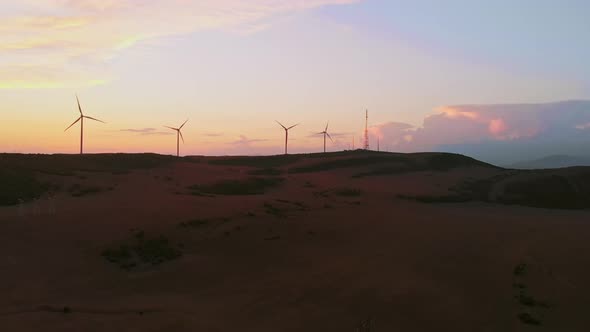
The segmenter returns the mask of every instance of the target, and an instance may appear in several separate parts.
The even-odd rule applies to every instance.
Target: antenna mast
[[[364,136],[364,148],[365,150],[369,150],[369,141],[368,124],[368,110],[366,110],[366,120]]]

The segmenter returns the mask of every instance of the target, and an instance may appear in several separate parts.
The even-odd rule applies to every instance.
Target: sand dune
[[[585,308],[590,296],[589,244],[590,167],[535,171],[506,170],[458,155],[428,153],[407,155],[356,151],[330,154],[259,157],[196,157],[176,158],[154,155],[90,155],[84,156],[0,155],[0,178],[5,185],[0,196],[0,239],[4,259],[0,260],[0,327],[5,331],[352,331],[370,317],[374,331],[585,331],[590,324]]]

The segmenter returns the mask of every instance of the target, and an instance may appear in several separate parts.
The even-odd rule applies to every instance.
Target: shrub
[[[144,232],[138,232],[134,237],[135,243],[132,245],[123,244],[114,249],[107,249],[102,252],[102,256],[110,262],[118,265],[124,269],[130,269],[139,265],[154,266],[180,257],[182,253],[178,248],[174,247],[166,237],[162,236],[155,238],[146,239]]]
[[[527,264],[523,263],[520,263],[514,268],[513,273],[516,276],[521,276],[525,275],[528,267]]]
[[[41,183],[33,176],[32,172],[0,170],[0,182],[1,186],[0,195],[0,206],[7,205],[15,205],[22,201],[25,202],[33,200],[38,198],[49,189],[49,185]]]
[[[255,195],[264,194],[269,189],[277,186],[283,182],[284,178],[259,178],[255,177],[244,180],[226,180],[207,185],[194,185],[189,187],[188,189],[199,192],[204,193],[222,195]]]
[[[207,225],[209,222],[210,221],[199,219],[195,219],[189,221],[180,223],[179,226],[185,228],[191,227],[192,228],[196,228]]]
[[[540,320],[539,320],[527,312],[523,312],[518,315],[518,317],[522,323],[529,325],[539,325],[541,324]]]
[[[283,171],[279,169],[275,168],[264,168],[262,169],[253,170],[249,172],[248,173],[248,174],[258,176],[277,176],[282,175]]]
[[[357,188],[343,188],[341,189],[337,189],[333,191],[334,193],[335,194],[339,196],[352,197],[357,197],[361,195],[361,190]]]

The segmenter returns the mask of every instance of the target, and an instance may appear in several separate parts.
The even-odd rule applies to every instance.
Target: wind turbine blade
[[[64,132],[71,128],[73,126],[82,119],[82,116],[80,117],[68,127],[64,130]]]
[[[77,103],[80,114],[83,115],[83,114],[80,104],[79,99],[77,95],[76,93],[76,95]]]
[[[89,116],[82,116],[85,118],[96,121],[103,123],[107,123],[103,121]]]
[[[289,130],[299,125],[300,124],[296,124],[288,128],[285,129],[288,130]]]
[[[288,130],[285,126],[276,120],[275,120],[278,124],[286,130]]]
[[[324,131],[326,131],[327,132],[329,124],[329,123],[328,121]]]
[[[178,128],[174,128],[169,126],[163,126],[172,130],[178,131],[179,129]]]
[[[184,141],[185,143],[182,132],[179,130],[178,129],[178,133],[179,133],[181,138],[184,144]]]
[[[179,130],[183,128],[185,124],[190,120],[188,118],[179,128]]]
[[[334,142],[332,138],[329,133],[326,132],[326,134],[330,139],[333,143]]]

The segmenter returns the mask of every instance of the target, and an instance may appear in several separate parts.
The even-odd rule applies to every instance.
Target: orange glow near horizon
[[[289,151],[294,153],[323,151],[323,138],[317,135],[330,121],[330,132],[335,142],[328,142],[328,151],[348,149],[353,136],[360,145],[365,124],[364,109],[369,109],[372,144],[378,136],[382,146],[394,149],[405,143],[408,150],[432,148],[440,133],[419,134],[432,109],[448,124],[467,125],[472,121],[483,127],[482,132],[492,138],[535,132],[533,128],[521,128],[503,114],[490,116],[468,107],[456,106],[438,107],[464,101],[479,105],[502,102],[519,103],[573,99],[583,94],[585,81],[541,71],[532,75],[516,63],[503,62],[507,57],[492,58],[495,54],[486,51],[490,40],[479,46],[459,40],[450,40],[448,45],[439,41],[440,26],[432,23],[442,15],[453,17],[455,10],[438,13],[400,8],[387,1],[347,0],[185,0],[181,1],[89,0],[7,0],[0,4],[0,72],[0,152],[45,153],[75,153],[79,150],[78,127],[62,132],[77,117],[75,94],[79,95],[85,113],[108,122],[104,124],[89,122],[85,128],[85,152],[138,152],[175,153],[175,137],[162,126],[176,126],[187,118],[192,119],[183,132],[187,142],[181,146],[181,154],[280,154],[283,149],[283,131],[274,121],[302,124],[289,133]],[[382,128],[391,122],[406,126]],[[412,20],[396,19],[413,14]],[[573,127],[589,121],[581,118]],[[471,53],[479,51],[487,57]]]

